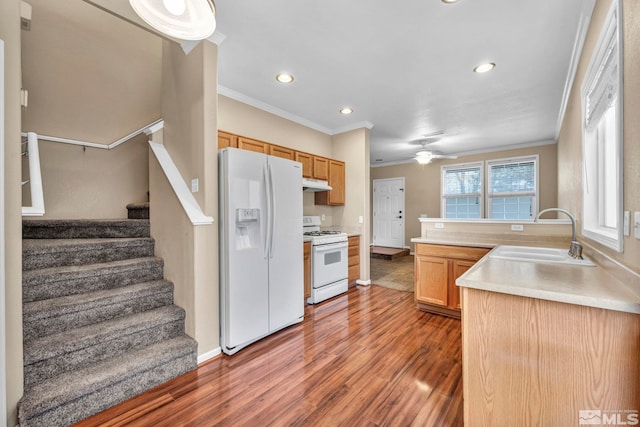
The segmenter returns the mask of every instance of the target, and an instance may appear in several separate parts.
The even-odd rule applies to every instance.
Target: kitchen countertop
[[[455,281],[458,286],[520,296],[626,312],[640,314],[640,280],[632,280],[630,284],[621,281],[600,265],[592,267],[519,261],[491,258],[487,255]],[[434,243],[425,240],[423,243]]]

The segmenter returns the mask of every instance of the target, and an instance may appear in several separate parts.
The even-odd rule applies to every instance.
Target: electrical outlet
[[[364,222],[364,218],[363,216],[359,216],[358,218],[358,222],[359,224],[363,224]]]
[[[326,216],[325,214],[321,214],[321,221],[325,221],[326,220]]]
[[[511,225],[511,231],[517,231],[521,232],[524,231],[524,226],[521,224],[515,224]]]
[[[435,228],[438,229],[444,229],[444,223],[437,222],[439,223],[435,223]]]
[[[199,182],[198,178],[195,178],[191,180],[191,189],[192,193],[197,193],[199,190]]]
[[[635,212],[634,215],[634,235],[635,239],[639,239],[640,241],[640,212]]]

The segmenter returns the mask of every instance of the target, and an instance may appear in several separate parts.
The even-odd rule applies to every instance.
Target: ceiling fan
[[[427,135],[423,135],[423,138],[417,141],[413,142],[422,146],[422,150],[416,152],[415,159],[418,163],[423,164],[429,164],[434,159],[455,159],[458,157],[454,155],[446,155],[438,153],[434,151],[426,150],[426,145],[431,144],[436,142],[444,135],[445,131],[437,131]]]
[[[452,155],[446,155],[427,150],[419,150],[415,156],[415,160],[420,164],[429,164],[434,159],[457,159],[458,156]]]

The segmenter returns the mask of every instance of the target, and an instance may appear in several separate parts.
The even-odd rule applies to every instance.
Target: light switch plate
[[[635,239],[639,239],[640,241],[640,212],[635,212],[634,215],[634,235]]]
[[[437,222],[439,223],[435,223],[435,228],[438,229],[443,229],[444,227],[444,223],[443,223]]]
[[[630,212],[625,210],[624,214],[623,225],[623,232],[624,236],[630,236]]]
[[[524,231],[524,226],[521,224],[512,224],[511,227],[511,231],[520,231],[520,232]]]
[[[199,182],[198,178],[195,178],[191,180],[191,189],[192,193],[197,193],[199,190]]]

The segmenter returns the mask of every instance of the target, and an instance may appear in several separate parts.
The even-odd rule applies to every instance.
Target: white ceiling
[[[222,94],[261,106],[330,134],[371,125],[371,163],[376,164],[409,160],[421,146],[412,143],[425,134],[445,130],[445,136],[427,147],[445,154],[458,154],[555,141],[565,86],[569,78],[572,55],[581,20],[591,15],[592,2],[587,0],[462,0],[452,5],[436,0],[375,1],[371,0],[272,0],[268,1],[216,0],[218,29],[226,37],[219,47],[219,82]],[[275,82],[275,75],[283,70],[296,76],[293,84],[285,85]],[[488,61],[498,64],[493,71],[481,75],[472,71],[475,66]],[[355,112],[349,116],[340,115],[338,109],[349,105]]]

